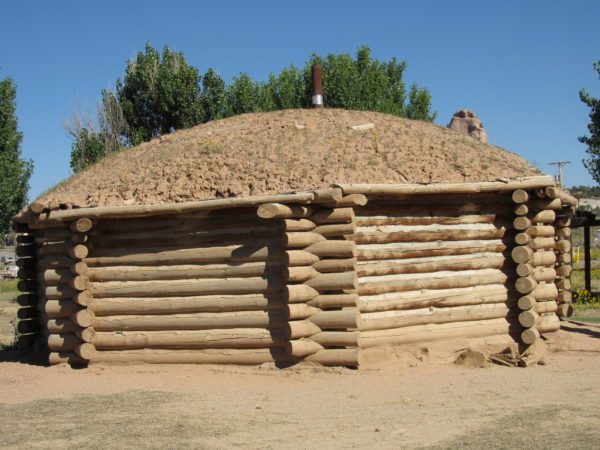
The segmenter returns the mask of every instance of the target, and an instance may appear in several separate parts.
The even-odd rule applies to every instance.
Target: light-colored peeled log
[[[39,307],[40,311],[44,313],[49,318],[55,319],[56,318],[65,318],[69,317],[74,313],[80,309],[80,306],[76,304],[70,300],[47,300],[46,302],[40,303]]]
[[[527,191],[520,189],[516,190],[512,193],[512,198],[513,202],[518,203],[526,203],[529,199],[530,197]]]
[[[322,295],[318,295],[311,300],[307,302],[308,305],[323,309],[328,308],[351,307],[356,307],[358,304],[358,300],[359,298],[357,294],[324,294]]]
[[[424,243],[428,245],[425,247],[420,243],[410,243],[414,246],[404,248],[402,247],[390,247],[389,244],[376,244],[359,247],[357,257],[358,261],[384,260],[396,259],[420,258],[437,256],[470,255],[476,253],[503,252],[507,247],[502,242],[490,241],[446,241],[442,247],[437,243]]]
[[[516,270],[517,275],[522,276],[528,276],[533,274],[534,273],[535,267],[530,264],[526,263],[522,263],[517,265]]]
[[[93,358],[96,354],[96,349],[94,345],[88,342],[84,342],[74,347],[73,352],[80,357],[85,360],[89,360]]]
[[[128,349],[151,348],[185,348],[189,349],[212,348],[251,348],[282,347],[286,344],[282,330],[271,330],[260,328],[249,328],[245,329],[209,330],[153,331],[131,332],[127,331],[113,332],[96,332],[91,342],[98,349]]]
[[[551,223],[555,221],[556,217],[554,210],[545,210],[537,213],[537,214],[527,217],[522,216],[514,219],[513,224],[514,228],[518,230],[525,230],[535,224],[542,223]]]
[[[454,322],[461,322],[500,318],[508,316],[510,309],[504,304],[487,304],[440,308],[433,307],[410,311],[410,312],[405,311],[363,314],[361,321],[360,328],[361,332],[406,327],[429,324],[440,324]]]
[[[556,236],[558,237],[565,238],[570,237],[572,234],[571,228],[567,227],[560,227],[562,228],[557,228],[556,232]]]
[[[320,332],[313,335],[308,338],[309,339],[316,342],[325,347],[339,347],[343,346],[348,347],[357,347],[359,344],[360,332],[356,331],[323,331],[325,332]]]
[[[534,251],[530,248],[526,246],[517,246],[511,250],[511,254],[512,260],[518,264],[521,264],[529,262],[533,255]]]
[[[358,279],[355,272],[341,272],[337,273],[327,273],[318,275],[306,281],[305,284],[319,291],[345,290],[348,289],[356,289],[358,285]]]
[[[172,265],[162,266],[120,266],[96,267],[89,269],[88,276],[91,281],[138,281],[161,280],[181,280],[201,278],[221,278],[262,276],[282,273],[285,269],[279,261],[267,261],[265,262],[253,262],[233,264]]]
[[[352,241],[338,240],[325,240],[311,245],[304,250],[320,257],[348,258],[355,257],[357,254],[356,244]]]
[[[324,347],[318,343],[311,340],[305,339],[290,340],[286,345],[286,352],[292,356],[299,357],[304,357],[315,353],[324,349]]]
[[[279,218],[302,218],[310,216],[313,211],[313,208],[309,206],[291,204],[269,203],[258,206],[257,213],[258,217],[266,219]]]
[[[77,355],[73,353],[67,352],[50,352],[49,355],[49,365],[67,364],[78,365],[82,365],[86,363],[86,361]]]
[[[560,327],[560,321],[558,317],[555,313],[545,313],[540,315],[540,321],[536,325],[536,329],[541,333],[552,332],[557,331]]]
[[[284,219],[284,229],[287,231],[309,231],[314,230],[316,226],[315,223],[308,219]]]
[[[565,318],[569,318],[573,313],[573,308],[571,304],[565,303],[561,303],[563,304],[557,305],[556,313],[558,317]]]
[[[312,267],[316,270],[321,273],[344,272],[357,270],[357,263],[355,258],[346,258],[344,259],[326,259],[320,260],[312,264]]]
[[[330,188],[328,189],[316,190],[312,191],[315,196],[313,202],[314,203],[332,202],[337,202],[343,199],[343,191],[339,188]]]
[[[508,277],[498,269],[485,269],[483,270],[466,271],[459,274],[452,274],[452,276],[438,276],[432,275],[428,277],[398,279],[388,278],[393,276],[382,276],[380,281],[366,281],[362,279],[358,289],[359,295],[368,295],[417,290],[422,289],[442,289],[457,288],[487,284],[505,283]]]
[[[398,216],[384,214],[375,216],[356,216],[356,225],[360,227],[369,226],[394,225],[445,225],[468,224],[493,223],[496,219],[496,214],[490,214],[465,215],[455,216],[413,216],[415,217],[400,215]]]
[[[556,272],[553,267],[536,267],[532,275],[535,280],[539,282],[544,281],[554,281],[556,278]]]
[[[514,209],[514,214],[520,216],[524,216],[529,213],[529,207],[525,204],[518,204]]]
[[[73,322],[79,326],[84,327],[88,327],[93,325],[95,318],[94,312],[87,308],[73,312],[70,317]]]
[[[245,311],[244,312],[218,313],[201,313],[158,315],[96,316],[92,327],[97,331],[108,331],[163,330],[208,329],[243,328],[274,328],[281,327],[284,322],[283,315],[277,312]]]
[[[88,256],[89,252],[88,247],[84,245],[80,244],[75,244],[77,245],[70,246],[68,247],[67,252],[66,252],[68,256],[74,259],[83,259]]]
[[[356,308],[349,308],[344,310],[332,311],[323,311],[311,316],[308,320],[316,325],[321,329],[337,329],[356,328],[358,325],[360,314]]]
[[[555,186],[550,186],[546,188],[546,195],[551,198],[559,199],[564,203],[570,206],[577,206],[578,203],[577,199],[565,191]]]
[[[288,320],[296,320],[305,319],[321,311],[320,309],[311,306],[305,303],[297,303],[295,304],[289,304],[284,307],[284,313]]]
[[[558,289],[565,290],[570,290],[572,286],[570,279],[566,278],[565,279],[561,279],[556,281],[556,285]]]
[[[87,291],[78,292],[74,295],[71,297],[73,301],[79,305],[84,306],[86,306],[90,304],[92,300],[92,295],[90,291],[86,290]]]
[[[546,301],[536,302],[536,303],[533,309],[535,312],[539,314],[553,312],[557,312],[559,308],[559,305],[555,302],[557,301]]]
[[[71,231],[76,232],[83,233],[88,231],[92,228],[93,224],[91,220],[87,218],[80,218],[70,223],[69,227]]]
[[[362,206],[366,205],[368,201],[366,196],[362,194],[351,194],[345,196],[340,200],[336,202],[323,202],[323,206],[336,207],[345,207],[358,206]]]
[[[556,272],[558,276],[560,276],[565,277],[570,275],[572,271],[572,267],[571,265],[565,264],[566,265],[559,266],[556,268]]]
[[[184,280],[133,281],[129,282],[105,282],[92,284],[91,292],[94,298],[113,297],[129,297],[164,296],[190,295],[237,294],[248,294],[280,291],[283,281],[277,278],[266,278],[250,277],[248,278],[214,279]]]
[[[294,339],[298,339],[311,336],[321,332],[321,329],[317,325],[310,321],[306,320],[299,320],[295,321],[289,321],[285,324],[284,329],[286,338],[290,340]]]
[[[37,201],[33,201],[29,206],[29,212],[30,210],[32,214],[38,215],[42,213],[45,207],[46,206],[42,203]]]
[[[192,248],[187,247],[167,250],[161,247],[151,248],[140,248],[138,253],[131,253],[131,250],[125,247],[120,249],[103,249],[95,250],[94,256],[86,258],[84,262],[91,266],[122,265],[148,265],[190,263],[213,263],[233,261],[237,262],[252,261],[262,261],[281,258],[282,247],[275,243],[263,244],[255,242],[241,245],[217,246],[207,246]]]
[[[560,240],[556,242],[554,249],[558,252],[566,253],[571,251],[571,244],[569,240]]]
[[[318,209],[315,213],[309,218],[316,223],[350,223],[354,222],[355,217],[353,208],[335,208],[331,209]]]
[[[397,310],[404,310],[426,308],[433,306],[442,307],[447,307],[471,305],[498,303],[503,303],[508,301],[508,291],[506,287],[502,285],[482,285],[456,289],[426,291],[417,291],[402,293],[390,293],[373,296],[361,296],[359,304],[361,313]]]
[[[487,239],[495,239],[503,237],[506,231],[503,227],[499,229],[483,230],[431,230],[409,231],[385,232],[358,232],[350,238],[358,244],[380,244],[400,242],[422,242],[445,241],[455,241]]]
[[[533,237],[551,237],[555,235],[555,230],[553,226],[549,225],[535,225],[527,228],[526,233]]]
[[[350,366],[354,367],[359,365],[359,349],[326,349],[305,357],[304,361],[330,366]]]
[[[565,290],[561,290],[556,297],[559,302],[564,303],[572,303],[572,295],[570,291]]]
[[[81,341],[86,342],[93,342],[97,333],[96,332],[93,327],[89,327],[85,328],[77,328],[74,332],[75,334]],[[124,333],[122,332],[117,332],[120,333]]]
[[[287,281],[295,282],[304,281],[308,280],[314,277],[319,275],[319,272],[311,266],[299,266],[297,267],[289,267],[287,271]]]
[[[526,344],[533,344],[536,340],[540,339],[540,334],[538,330],[534,328],[530,328],[521,332],[521,340]]]
[[[528,203],[529,209],[546,210],[558,210],[562,208],[562,203],[560,199],[538,199],[532,201]]]
[[[47,341],[48,349],[52,351],[71,351],[78,345],[82,343],[78,337],[73,334],[69,333],[70,334],[50,334]]]
[[[461,338],[461,339],[508,334],[509,326],[509,322],[503,318],[498,319],[448,323],[419,325],[407,327],[382,330],[365,331],[361,332],[360,341],[360,348],[366,348],[384,345],[401,345],[418,343],[420,345],[425,342],[444,340],[448,340],[454,338]]]
[[[532,239],[530,235],[525,232],[522,232],[515,235],[515,240],[516,244],[521,245],[525,245],[529,243]]]
[[[351,235],[356,232],[356,225],[353,223],[344,223],[342,224],[331,224],[321,225],[314,229],[314,233],[315,232],[323,236],[340,236]]]
[[[287,266],[307,266],[315,263],[319,261],[319,257],[318,256],[303,250],[286,250],[283,255],[283,263]]]
[[[472,270],[490,268],[500,268],[505,264],[505,259],[503,255],[499,253],[484,253],[480,254],[452,257],[441,257],[386,261],[382,261],[358,265],[357,272],[359,276],[369,276],[395,274],[422,273],[427,273],[448,270]]]
[[[68,269],[47,269],[39,272],[39,276],[38,281],[42,282],[48,285],[68,284],[73,277],[73,273]]]
[[[88,277],[84,276],[75,276],[70,279],[68,283],[70,287],[77,290],[82,291],[90,288],[90,281]]]
[[[78,327],[71,319],[65,318],[59,318],[57,319],[49,319],[45,321],[45,325],[47,329],[50,333],[67,333],[74,332]]]
[[[283,289],[283,296],[284,300],[290,303],[295,303],[306,302],[312,299],[318,295],[318,291],[311,287],[305,284],[298,284],[296,285],[286,285]]]
[[[519,298],[517,305],[521,310],[528,310],[533,309],[536,305],[536,299],[531,295],[526,295]]]
[[[284,246],[290,248],[302,248],[307,247],[313,244],[318,242],[325,241],[325,238],[321,235],[317,233],[313,232],[286,232],[284,235]]]
[[[557,262],[561,264],[569,264],[572,262],[572,258],[571,253],[561,253],[557,255]]]
[[[45,297],[48,299],[69,299],[74,297],[78,292],[72,288],[62,285],[56,286],[49,286],[45,288],[40,289],[40,295]]]
[[[537,237],[539,238],[534,238],[530,241],[528,245],[533,249],[535,250],[548,249],[553,249],[555,246],[555,241],[553,237],[543,238],[545,237]]]
[[[535,266],[550,266],[556,263],[556,254],[552,251],[535,251],[529,263]]]
[[[552,300],[556,299],[558,295],[558,291],[554,283],[540,283],[530,294],[537,300]]]
[[[515,283],[515,287],[518,292],[523,294],[527,294],[533,291],[536,287],[538,283],[533,277],[519,277]]]
[[[146,298],[136,297],[93,299],[88,306],[97,315],[103,316],[112,315],[167,314],[174,314],[204,312],[224,312],[262,310],[277,310],[282,309],[284,302],[280,296],[250,295],[237,295],[233,296],[201,296],[179,297],[150,297]]]
[[[538,313],[532,310],[522,311],[518,316],[518,320],[521,325],[526,328],[530,328],[534,326],[540,319],[540,317]]]

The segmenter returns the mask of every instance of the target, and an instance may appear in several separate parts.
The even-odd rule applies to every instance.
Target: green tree
[[[226,91],[224,82],[218,74],[212,69],[208,69],[202,80],[203,89],[200,95],[201,115],[202,122],[207,122],[213,120],[220,119],[228,116],[227,101]]]
[[[12,226],[11,218],[26,204],[29,190],[29,181],[33,168],[32,162],[21,157],[20,145],[22,140],[22,133],[19,132],[16,114],[16,89],[11,78],[7,78],[0,81],[0,200],[0,235],[9,232]]]
[[[127,125],[126,138],[130,144],[135,145],[178,129],[191,127],[203,121],[203,114],[200,100],[201,94],[200,83],[201,77],[197,69],[188,65],[182,53],[174,52],[165,46],[161,54],[147,42],[145,52],[138,52],[135,60],[129,61],[124,79],[116,82],[116,93]]]
[[[597,183],[600,183],[600,100],[592,97],[583,89],[579,91],[580,100],[591,108],[590,116],[590,122],[587,126],[591,136],[579,136],[578,140],[588,146],[586,152],[591,156],[587,159],[583,159],[583,163]],[[594,64],[594,68],[600,76],[600,60]]]

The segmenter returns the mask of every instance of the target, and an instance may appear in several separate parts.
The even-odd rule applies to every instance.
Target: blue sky
[[[56,1],[3,2],[0,48],[0,79],[10,75],[18,87],[17,108],[20,129],[24,134],[23,155],[34,160],[35,171],[31,181],[31,199],[69,175],[70,140],[63,129],[62,123],[78,105],[94,105],[102,89],[113,89],[116,79],[124,75],[125,63],[144,47],[146,40],[159,49],[166,45],[185,54],[187,61],[203,73],[212,66],[227,82],[243,71],[260,80],[292,63],[302,66],[312,52],[320,54],[347,52],[353,54],[359,45],[370,45],[373,57],[386,61],[393,57],[409,62],[405,80],[430,89],[440,125],[446,125],[456,109],[472,109],[484,123],[490,142],[520,155],[551,175],[556,171],[547,162],[570,159],[573,163],[565,168],[565,185],[595,184],[580,161],[585,157],[585,146],[576,139],[587,131],[589,109],[578,98],[578,90],[584,87],[595,97],[600,97],[600,81],[592,66],[600,57],[600,1],[505,1],[501,2],[395,1],[245,1],[213,2],[189,1]]]

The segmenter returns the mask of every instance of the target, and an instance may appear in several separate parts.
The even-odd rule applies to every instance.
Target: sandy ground
[[[198,200],[210,198],[267,194],[329,187],[332,183],[398,183],[492,181],[500,177],[507,178],[540,174],[519,156],[494,146],[488,145],[449,129],[425,122],[403,119],[381,113],[330,109],[316,110],[297,109],[265,113],[240,115],[182,130],[116,154],[85,170],[43,195],[38,200],[49,205],[90,206],[149,204]],[[362,125],[373,126],[365,129],[352,129]]]
[[[78,370],[65,366],[45,367],[29,364],[8,352],[1,353],[0,374],[0,431],[2,448],[63,448],[67,446],[86,448],[441,448],[600,448],[600,325],[588,325],[566,322],[560,332],[550,335],[550,349],[545,364],[524,369],[495,366],[479,369],[469,369],[459,366],[415,363],[413,367],[388,366],[375,370],[356,370],[308,366],[280,369],[269,367],[166,366],[96,366]]]

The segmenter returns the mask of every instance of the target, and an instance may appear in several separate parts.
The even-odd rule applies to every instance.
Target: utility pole
[[[564,188],[563,177],[563,172],[562,167],[567,164],[571,164],[571,161],[558,161],[554,162],[551,162],[548,164],[552,165],[556,165],[558,166],[559,174],[559,184],[561,188]]]

